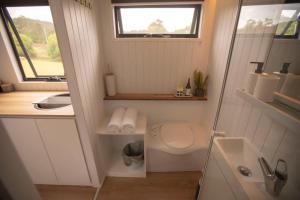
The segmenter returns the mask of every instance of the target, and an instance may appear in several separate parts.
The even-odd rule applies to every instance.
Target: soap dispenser
[[[288,69],[290,65],[290,63],[283,63],[282,68],[279,72],[274,72],[272,73],[280,78],[276,91],[277,92],[279,92],[281,89],[285,81],[288,74]]]
[[[249,94],[253,94],[256,84],[258,77],[259,76],[261,75],[263,71],[263,67],[264,63],[262,62],[250,62],[250,64],[257,64],[257,66],[255,70],[255,72],[250,72],[248,75],[246,87],[246,92],[251,93]]]

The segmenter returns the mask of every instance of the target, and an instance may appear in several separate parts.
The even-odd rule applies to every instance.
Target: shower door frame
[[[213,130],[212,131],[213,133],[210,138],[210,141],[208,149],[207,156],[204,167],[203,174],[203,175],[200,180],[199,183],[200,188],[197,196],[197,200],[200,200],[200,193],[202,192],[203,186],[205,183],[205,177],[207,169],[208,162],[210,157],[212,147],[215,135],[218,134],[217,129],[216,131],[222,105],[224,93],[225,93],[225,89],[230,66],[233,53],[233,50],[235,42],[238,24],[239,22],[241,10],[243,4],[243,0],[238,0],[238,6],[236,15],[235,22],[230,44],[229,51],[227,58],[225,70],[219,99],[216,113],[213,126]]]

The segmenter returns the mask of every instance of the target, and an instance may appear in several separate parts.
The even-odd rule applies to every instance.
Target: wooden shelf
[[[198,97],[194,96],[190,97],[175,97],[174,94],[118,94],[114,96],[107,96],[103,99],[106,100],[165,100],[188,101],[206,101],[207,99],[207,97]]]

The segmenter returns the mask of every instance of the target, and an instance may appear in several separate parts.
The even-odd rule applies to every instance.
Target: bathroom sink
[[[35,108],[40,110],[44,110],[60,108],[71,105],[72,104],[71,101],[70,94],[68,93],[64,93],[60,94],[48,97],[40,101],[36,102],[33,103],[34,107]]]
[[[214,157],[219,168],[224,176],[230,187],[235,196],[239,199],[270,199],[264,188],[264,178],[258,160],[258,158],[262,156],[260,152],[245,138],[239,137],[216,137],[214,140],[214,144],[212,149],[212,153]]]
[[[253,182],[263,182],[264,178],[259,164],[258,159],[261,155],[258,151],[247,139],[243,138],[231,138],[221,137],[215,139],[215,143],[221,153],[225,159],[232,169],[237,172],[237,173],[243,180]],[[244,171],[246,169],[250,170],[248,174]],[[245,174],[241,173],[241,169]]]
[[[257,149],[257,148],[250,143],[247,138],[237,137],[215,137],[213,146],[212,150],[212,154],[218,166],[224,177],[230,186],[233,193],[236,198],[240,200],[244,199],[263,200],[272,200],[299,199],[299,190],[291,183],[293,182],[288,182],[287,185],[282,191],[279,196],[275,197],[269,194],[266,190],[264,176],[257,158],[263,156]],[[242,172],[246,169],[250,170],[250,177],[245,173],[241,173],[240,169],[241,165],[243,168]]]

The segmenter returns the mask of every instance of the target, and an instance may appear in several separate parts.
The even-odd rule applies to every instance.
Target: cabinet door
[[[205,177],[205,181],[203,185],[202,186],[203,188],[200,194],[200,198],[198,199],[205,200],[217,199],[228,200],[236,200],[236,199],[228,183],[219,168],[213,155],[211,154],[209,159],[206,173]]]
[[[50,163],[49,158],[43,144],[42,140],[35,123],[34,119],[8,118],[3,118],[1,120],[19,155],[32,179],[33,183],[38,184],[58,184],[53,170]]]
[[[76,125],[75,120],[71,119],[37,119],[36,121],[48,153],[58,179],[59,184],[68,185],[91,185],[91,183],[88,172],[82,149],[78,134]]]

